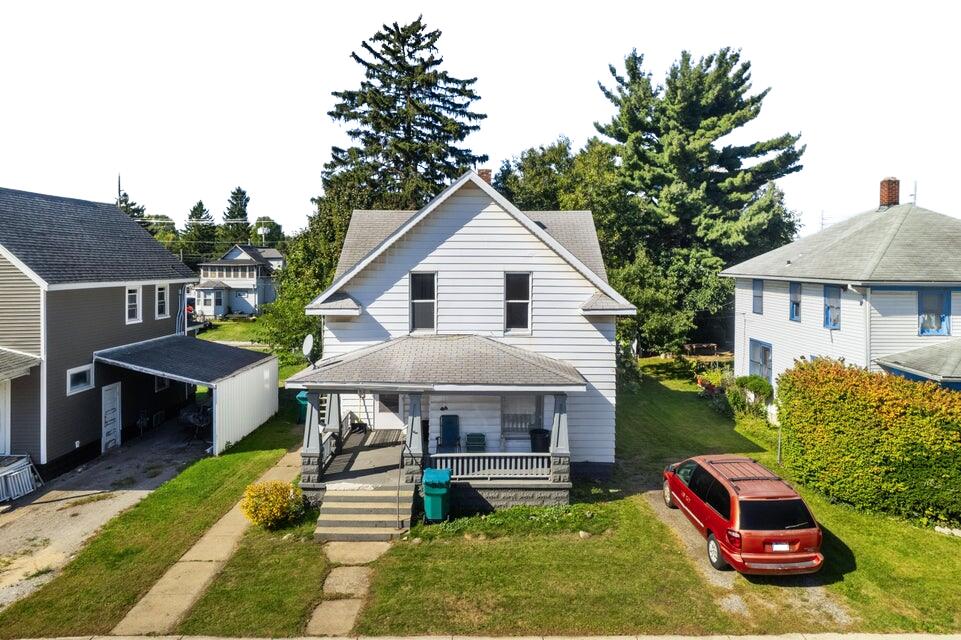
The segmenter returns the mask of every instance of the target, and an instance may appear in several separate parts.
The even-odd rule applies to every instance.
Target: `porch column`
[[[551,434],[550,452],[551,456],[551,481],[566,483],[570,482],[570,456],[568,434],[568,425],[566,403],[566,394],[554,394],[554,410]]]
[[[306,494],[317,489],[317,485],[321,482],[323,459],[323,447],[321,442],[320,407],[320,391],[308,390],[308,404],[304,426],[304,435],[301,453],[302,469],[300,485]]]
[[[421,468],[425,463],[425,457],[423,449],[423,443],[421,421],[421,402],[422,394],[418,392],[408,394],[408,403],[409,409],[407,423],[406,445],[403,454],[403,463],[405,482],[409,484],[414,484],[420,481]]]

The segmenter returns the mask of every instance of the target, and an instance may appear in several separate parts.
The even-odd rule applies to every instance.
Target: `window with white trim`
[[[170,317],[169,304],[169,285],[157,285],[155,289],[155,319],[162,319]]]
[[[66,395],[71,395],[94,388],[94,364],[90,364],[72,368],[67,370],[66,375]]]
[[[137,286],[129,286],[125,288],[125,300],[126,324],[138,323],[142,321],[142,300],[141,296],[142,292],[141,287]]]
[[[410,272],[410,331],[433,331],[435,327],[436,299],[436,274],[432,272],[424,272],[418,273]]]
[[[530,310],[531,284],[530,273],[505,273],[505,332],[530,332]]]
[[[166,390],[170,388],[170,380],[171,379],[159,376],[154,376],[154,386],[155,394]]]

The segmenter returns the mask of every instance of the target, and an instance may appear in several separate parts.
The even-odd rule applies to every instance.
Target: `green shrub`
[[[738,377],[735,382],[736,385],[753,393],[757,402],[766,403],[773,397],[773,388],[770,382],[764,378],[758,375],[753,374],[751,375]]]
[[[725,380],[728,375],[728,370],[721,368],[715,367],[706,370],[698,375],[702,380],[716,387],[721,388],[724,386]]]
[[[779,378],[778,396],[779,418],[783,430],[785,461],[801,481],[838,500],[858,507],[927,521],[934,520],[961,522],[961,394],[930,383],[913,382],[898,376],[875,373],[820,357],[812,362],[799,361]]]
[[[302,513],[304,506],[303,496],[300,488],[290,483],[277,480],[272,480],[254,483],[248,486],[240,503],[240,507],[245,516],[253,523],[268,529],[274,529],[281,525],[294,520]]]

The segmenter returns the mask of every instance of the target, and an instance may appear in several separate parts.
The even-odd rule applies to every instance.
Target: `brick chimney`
[[[880,206],[883,207],[895,206],[899,204],[900,188],[898,179],[894,177],[885,177],[880,184]]]
[[[480,178],[490,185],[491,182],[491,170],[487,168],[481,168],[476,171]]]

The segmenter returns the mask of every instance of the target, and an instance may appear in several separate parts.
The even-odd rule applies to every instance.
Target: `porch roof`
[[[329,357],[287,379],[287,387],[329,390],[465,391],[486,392],[505,391],[581,392],[586,390],[586,380],[571,364],[489,338],[475,335],[411,335],[392,339],[341,356]]]
[[[0,347],[0,380],[4,380],[18,377],[27,373],[30,368],[40,363],[40,358],[35,356],[7,349]]]
[[[938,382],[961,382],[961,339],[954,339],[922,347],[881,357],[876,359],[877,364],[885,368],[894,369],[925,378]]]

